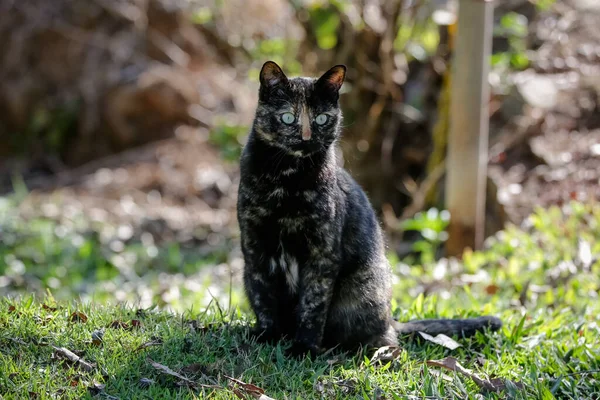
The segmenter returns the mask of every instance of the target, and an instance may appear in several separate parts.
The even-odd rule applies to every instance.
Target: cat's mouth
[[[305,141],[300,143],[299,143],[292,146],[292,150],[293,150],[295,154],[305,157],[320,151],[323,149],[323,145],[316,141]]]

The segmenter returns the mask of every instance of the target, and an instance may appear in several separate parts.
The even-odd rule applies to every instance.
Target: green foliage
[[[77,121],[79,109],[79,105],[76,101],[72,103],[51,109],[41,106],[36,108],[33,112],[28,125],[24,132],[10,135],[12,148],[17,152],[22,153],[28,153],[33,148],[42,148],[52,153],[59,153],[63,151],[69,138],[77,129]]]
[[[143,243],[140,237],[119,237],[119,228],[126,231],[129,226],[115,227],[104,223],[87,221],[80,217],[58,221],[47,218],[24,219],[14,217],[16,205],[14,199],[0,198],[0,294],[13,293],[44,293],[49,288],[58,300],[70,299],[76,296],[103,301],[118,299],[125,301],[137,301],[141,298],[151,299],[156,304],[173,307],[188,307],[205,301],[207,287],[214,282],[206,281],[199,285],[191,286],[183,284],[184,278],[192,278],[198,281],[204,276],[209,276],[210,269],[228,260],[228,243],[211,248],[209,253],[199,252],[197,248],[175,242],[155,243]],[[169,291],[176,285],[182,285],[176,289],[183,297],[171,295]],[[227,296],[224,286],[223,291],[214,293],[222,298]]]
[[[502,16],[499,26],[494,27],[494,35],[497,36],[507,38],[509,45],[509,51],[498,53],[492,55],[491,64],[495,67],[508,68],[509,66],[514,69],[521,70],[528,67],[530,61],[527,55],[527,44],[526,40],[528,33],[528,20],[524,15],[513,12],[510,12]]]
[[[394,48],[397,52],[406,54],[409,58],[413,58],[423,61],[434,54],[438,47],[440,41],[438,25],[429,17],[425,19],[415,19],[403,14],[400,24],[398,32],[394,42]]]
[[[370,359],[370,353],[331,353],[313,360],[298,361],[285,357],[288,341],[273,345],[257,345],[248,336],[249,315],[236,307],[225,310],[217,304],[180,315],[150,309],[140,312],[126,306],[99,306],[110,294],[85,303],[67,303],[48,298],[37,301],[29,296],[16,300],[0,299],[0,394],[7,399],[28,397],[30,391],[40,398],[88,398],[97,391],[121,398],[236,398],[225,375],[258,385],[271,398],[386,398],[395,399],[432,397],[445,399],[458,398],[518,399],[593,398],[600,390],[600,332],[596,318],[600,313],[600,206],[572,203],[562,208],[539,209],[519,228],[511,226],[486,241],[486,250],[465,253],[461,261],[443,259],[434,264],[410,265],[390,257],[395,273],[393,313],[401,321],[418,318],[463,317],[492,313],[502,318],[506,326],[497,334],[479,334],[470,339],[458,339],[463,346],[453,350],[415,338],[403,338],[401,351],[381,365]],[[58,265],[76,273],[86,261],[98,265],[102,257],[110,261],[110,253],[102,241],[84,236],[89,246],[73,246],[74,232],[67,226],[67,231],[47,221],[7,221],[15,206],[4,200],[0,204],[0,261],[17,253],[26,273],[43,280],[44,270],[53,275]],[[141,273],[154,280],[153,270],[175,271],[201,268],[201,264],[187,263],[184,247],[173,244],[162,247],[160,262],[143,261]],[[507,388],[501,393],[485,392],[470,377],[425,364],[429,360],[438,360],[452,355],[466,368],[482,376],[502,379]],[[444,229],[448,218],[430,210],[406,225],[421,232],[432,230],[426,236],[434,240]],[[94,366],[89,372],[59,358],[52,346],[74,350]],[[192,388],[152,367],[149,359],[168,367],[199,384],[214,385]],[[119,283],[124,269],[109,269],[93,279]],[[0,276],[18,277],[23,268],[12,261],[10,267],[1,265]],[[188,310],[195,295],[182,289],[181,297],[191,297],[173,307]],[[72,314],[77,311],[88,317],[86,323],[72,322]],[[103,329],[102,343],[92,341],[94,331]],[[127,253],[136,241],[132,241],[119,254]],[[68,298],[58,289],[52,289],[53,294]],[[59,255],[54,247],[64,249]],[[71,287],[74,293],[82,287]]]
[[[213,12],[209,7],[201,7],[193,13],[191,17],[191,21],[195,24],[202,25],[208,23],[212,21],[214,17]]]
[[[423,238],[414,243],[413,250],[420,253],[420,259],[423,264],[427,264],[435,261],[437,251],[442,244],[447,240],[448,236],[446,230],[449,223],[450,215],[447,210],[440,211],[434,207],[425,212],[419,212],[411,219],[404,221],[402,225],[403,230],[408,231],[418,231]]]
[[[324,50],[329,50],[335,47],[337,43],[337,32],[340,21],[338,8],[334,5],[326,5],[322,3],[315,3],[308,10],[311,23],[314,28],[314,32],[316,37],[318,46]]]
[[[225,123],[223,124],[218,124],[211,130],[209,138],[211,144],[212,144],[218,148],[224,160],[231,162],[239,160],[244,140],[248,132],[248,127],[241,125],[233,125]]]
[[[540,11],[546,11],[550,9],[556,2],[556,0],[535,0],[531,1],[536,5],[536,8]]]

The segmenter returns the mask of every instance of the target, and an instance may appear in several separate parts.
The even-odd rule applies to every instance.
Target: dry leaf
[[[260,388],[255,385],[246,383],[242,381],[232,377],[225,375],[224,376],[232,382],[238,385],[242,390],[244,392],[254,398],[260,400],[275,400],[270,397],[264,394],[266,392],[261,388]],[[238,390],[236,392],[236,388],[233,388],[234,393],[240,398],[244,398],[244,397],[240,397],[240,393],[243,396],[243,393]]]
[[[235,388],[232,388],[233,393],[239,398],[244,400],[246,399],[246,395],[239,389],[237,387],[233,387]]]
[[[384,363],[392,361],[400,356],[402,349],[398,346],[383,346],[376,351],[371,358],[370,361],[372,364],[378,362]]]
[[[83,323],[87,322],[88,318],[83,312],[76,311],[72,313],[69,318],[69,321],[73,323]]]
[[[449,382],[453,381],[453,378],[450,376],[440,371],[434,370],[430,370],[429,372],[433,375],[437,377],[441,377],[444,380]]]
[[[499,290],[500,289],[498,285],[494,284],[491,284],[485,287],[485,292],[490,295],[492,295],[496,294]]]
[[[418,333],[425,339],[431,342],[438,344],[451,350],[452,350],[462,346],[460,344],[451,338],[443,334],[439,334],[434,337],[428,334],[423,332]]]
[[[108,326],[108,328],[116,329],[120,329],[129,330],[130,328],[129,324],[126,324],[128,323],[122,321],[114,320]]]
[[[69,384],[71,387],[75,387],[78,386],[79,383],[81,378],[79,375],[75,375],[68,378],[69,380]]]
[[[93,371],[94,365],[85,361],[73,352],[63,347],[51,346],[55,351],[53,355],[57,358],[66,360],[72,363],[81,368],[87,372]]]
[[[162,340],[158,339],[147,342],[146,342],[136,348],[134,351],[138,351],[149,347],[162,345],[163,344]]]
[[[195,387],[198,385],[193,380],[189,379],[178,373],[174,371],[168,367],[152,360],[153,359],[147,358],[147,360],[154,368],[163,373],[169,375],[173,376],[179,379],[187,384],[191,387]]]
[[[147,360],[154,368],[163,373],[180,379],[179,385],[183,383],[189,387],[194,388],[202,387],[203,388],[222,389],[222,386],[201,384],[194,381],[174,371],[168,367],[152,360],[153,359],[147,358]]]
[[[181,372],[187,375],[193,375],[191,376],[204,374],[208,373],[206,368],[203,364],[199,363],[195,363],[188,365],[181,368]]]
[[[48,311],[49,311],[53,312],[57,310],[57,307],[48,306],[48,305],[44,303],[43,305],[42,303],[42,308]]]
[[[91,335],[92,339],[92,344],[96,346],[100,346],[102,344],[103,340],[104,331],[103,329],[99,329],[94,331],[93,331]]]
[[[132,320],[131,323],[131,327],[134,328],[141,328],[142,326],[142,324],[140,320]]]
[[[482,378],[470,370],[463,367],[455,357],[448,357],[441,360],[428,360],[426,365],[444,368],[449,370],[454,371],[471,378],[480,388],[486,391],[497,392],[503,391],[506,387],[507,382],[509,382],[517,388],[522,388],[524,387],[522,383],[500,378],[494,378],[488,379]]]
[[[139,386],[144,389],[149,387],[155,383],[155,381],[151,379],[147,378],[141,378],[139,382]]]
[[[106,385],[104,384],[99,383],[95,381],[88,387],[88,390],[92,396],[98,395],[104,391]]]

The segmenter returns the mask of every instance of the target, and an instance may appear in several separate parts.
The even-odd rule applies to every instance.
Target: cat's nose
[[[310,126],[303,125],[302,130],[302,140],[306,141],[310,140],[312,135],[311,131]]]
[[[302,135],[302,139],[303,141],[307,141],[311,139],[312,133],[311,134],[310,120],[305,106],[302,111],[301,117]]]

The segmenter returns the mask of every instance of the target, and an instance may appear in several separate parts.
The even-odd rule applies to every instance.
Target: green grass
[[[382,364],[370,362],[368,353],[347,354],[334,352],[313,360],[295,360],[284,357],[288,342],[273,346],[255,344],[248,336],[248,326],[252,321],[243,303],[228,312],[214,304],[205,309],[178,314],[149,310],[138,312],[135,307],[101,305],[97,302],[58,302],[56,311],[53,298],[35,300],[31,297],[0,300],[0,392],[4,398],[86,398],[98,392],[102,398],[140,399],[189,398],[236,399],[235,388],[241,396],[258,399],[232,383],[228,376],[264,389],[266,395],[276,399],[348,398],[357,399],[453,398],[582,399],[600,398],[600,303],[598,296],[600,285],[600,206],[573,203],[562,209],[539,210],[520,228],[510,227],[489,240],[485,251],[466,253],[463,261],[445,260],[423,266],[406,264],[393,258],[396,274],[394,313],[400,320],[445,316],[450,317],[490,314],[499,315],[506,325],[499,333],[479,334],[473,338],[459,341],[463,346],[453,350],[416,338],[402,338],[401,349],[392,360]],[[444,359],[450,355],[482,379],[500,378],[507,386],[501,393],[486,392],[467,375],[427,365],[427,361]],[[75,352],[93,365],[90,372],[61,359],[54,348],[63,347]],[[179,385],[180,379],[161,372],[151,365],[152,359],[189,379],[188,384]],[[71,321],[76,310],[87,316],[86,322]],[[93,332],[104,329],[103,342],[93,341]],[[115,321],[127,323],[131,329],[122,329]],[[155,345],[140,348],[145,342]]]
[[[159,240],[147,232],[134,232],[129,225],[113,226],[103,221],[91,220],[84,215],[64,212],[50,218],[37,215],[22,218],[17,211],[17,198],[0,198],[0,296],[35,293],[42,296],[49,289],[55,298],[61,301],[75,298],[102,302],[119,300],[144,305],[154,304],[174,310],[182,311],[194,305],[206,304],[212,299],[207,293],[207,288],[216,282],[211,277],[219,265],[230,261],[232,244],[229,238],[223,237],[217,245],[207,246],[206,241],[207,232],[199,230],[192,239],[185,243],[178,242],[173,239]],[[212,290],[212,294],[222,299],[228,295],[228,287],[219,282],[220,291]],[[56,199],[56,204],[45,203],[49,208],[59,210],[60,199]],[[185,284],[192,281],[194,285]]]

